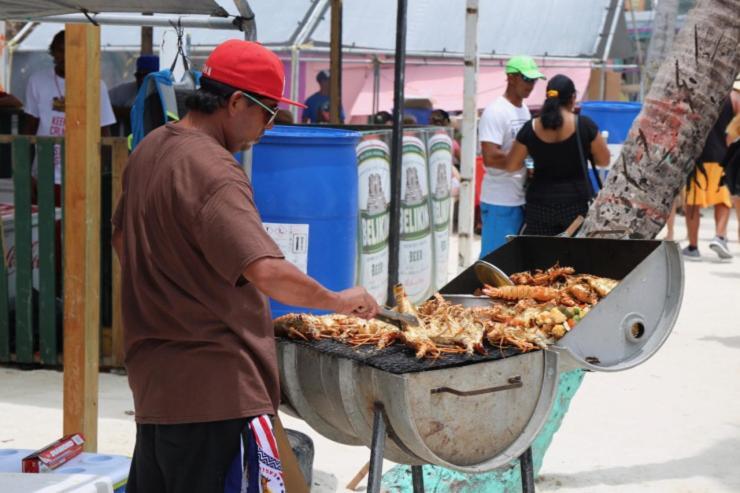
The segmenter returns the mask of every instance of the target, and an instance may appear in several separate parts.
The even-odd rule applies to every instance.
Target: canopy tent
[[[573,79],[582,95],[588,82],[590,64],[603,63],[606,58],[630,56],[633,47],[628,38],[620,0],[490,0],[481,3],[478,43],[481,58],[503,59],[513,54],[527,54],[539,58],[544,65],[560,63],[556,72],[564,73]],[[450,110],[462,109],[463,40],[461,34],[464,24],[465,0],[427,0],[422,2],[411,2],[408,18],[406,84],[411,93],[430,98],[435,105]],[[346,55],[343,74],[342,102],[347,114],[359,116],[372,114],[374,97],[378,109],[390,110],[392,103],[392,58],[396,0],[379,0],[369,3],[358,0],[344,0],[343,51],[347,54],[368,55],[355,58]],[[258,26],[256,39],[278,51],[284,60],[288,79],[286,95],[302,100],[316,90],[315,73],[328,65],[330,27],[329,0],[282,0],[280,10],[266,0],[251,0],[249,4]],[[104,51],[102,74],[109,86],[131,77],[134,54],[138,51],[140,36],[138,28],[118,25],[103,25],[101,29],[101,46]],[[49,62],[46,57],[29,58],[30,51],[45,54],[50,40],[60,28],[59,24],[41,23],[17,46],[11,87],[22,92],[29,69]],[[196,62],[218,44],[237,35],[233,30],[187,28],[189,50]],[[501,90],[504,80],[499,69],[481,63],[479,100],[481,107]],[[172,28],[155,27],[153,34],[155,50],[176,42]],[[234,7],[226,2],[191,2],[182,4],[198,3],[206,13],[216,6],[229,15],[236,15]],[[373,86],[373,56],[382,60],[379,87]],[[536,102],[543,99],[540,83],[531,99]],[[127,52],[127,58],[110,54],[114,52]],[[297,77],[293,80],[291,68],[295,68]],[[558,29],[546,28],[557,24]]]
[[[617,23],[612,30],[612,19],[619,0],[521,0],[514,2],[503,0],[488,0],[480,6],[481,28],[478,41],[481,58],[503,58],[515,54],[526,54],[537,57],[583,59],[599,62],[605,58],[623,58],[633,54],[621,9]],[[329,0],[282,0],[280,10],[265,0],[250,0],[258,26],[257,41],[278,50],[296,48],[309,52],[327,52],[329,47],[330,25],[328,13]],[[463,40],[460,35],[464,20],[464,0],[428,0],[424,2],[414,2],[409,11],[408,53],[413,56],[462,58]],[[358,0],[344,0],[343,50],[348,53],[393,54],[393,37],[377,33],[389,33],[395,22],[395,0],[379,0],[369,3]],[[121,26],[104,25],[101,31],[101,45],[104,49],[125,50],[137,48],[140,40],[137,30]],[[193,50],[209,51],[225,38],[234,36],[233,31],[193,28],[188,30]],[[49,33],[56,27],[41,24],[19,45],[18,50],[44,50],[48,47]],[[225,15],[234,15],[213,1],[201,2],[192,0],[182,3],[211,5],[203,10],[218,8]],[[154,28],[154,45],[162,42],[166,28]],[[604,54],[609,36],[614,39],[609,54]],[[177,2],[164,0],[164,4]]]
[[[505,57],[517,54],[551,58],[555,57],[600,60],[607,58],[622,58],[630,54],[632,49],[627,36],[621,2],[617,0],[488,0],[480,3],[479,20],[478,51],[481,57]],[[407,52],[409,56],[451,56],[462,58],[464,51],[464,40],[461,34],[465,18],[465,0],[428,1],[410,2],[408,15]],[[395,0],[377,0],[371,3],[345,0],[343,46],[345,50],[367,53],[392,53],[394,48],[392,36],[378,36],[391,30],[395,19]],[[328,16],[322,16],[310,32],[303,45],[310,49],[328,49],[330,26]],[[608,53],[605,52],[610,36],[614,39]],[[255,2],[255,14],[260,15],[259,2]],[[620,20],[615,26],[612,22],[615,12]],[[299,0],[291,0],[295,3],[306,3]],[[258,22],[266,22],[258,16]]]
[[[504,57],[515,54],[552,58],[557,57],[586,59],[598,62],[606,58],[624,58],[632,53],[620,0],[488,0],[480,4],[480,26],[478,44],[481,57]],[[249,4],[259,27],[257,40],[275,49],[298,49],[306,51],[328,51],[330,37],[329,0],[281,0],[279,9],[271,0],[250,0]],[[72,4],[60,1],[40,0],[2,2],[4,19],[40,20],[51,15],[90,12],[147,12],[233,16],[239,14],[230,2],[209,0],[138,0],[123,2],[113,0],[79,1]],[[425,0],[412,2],[409,7],[407,38],[408,54],[412,56],[447,56],[462,57],[464,50],[461,32],[464,24],[465,0]],[[393,36],[378,33],[391,33],[395,22],[395,0],[377,0],[373,2],[358,0],[344,0],[343,48],[345,52],[393,54]],[[110,30],[110,38],[102,33],[102,45],[115,49],[136,45],[136,35],[121,35],[123,30]],[[190,33],[194,48],[210,49],[220,41],[210,29],[191,29]],[[31,37],[29,49],[38,48],[40,44]],[[616,25],[613,20],[615,14],[619,16]]]

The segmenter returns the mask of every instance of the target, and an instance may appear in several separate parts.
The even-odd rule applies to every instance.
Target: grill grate
[[[413,350],[401,344],[396,344],[383,349],[378,349],[371,345],[354,347],[328,339],[316,341],[308,341],[288,339],[278,339],[278,344],[298,344],[312,349],[318,352],[342,358],[348,358],[383,371],[395,374],[401,374],[458,367],[488,361],[498,360],[519,354],[522,352],[514,347],[498,348],[487,345],[488,355],[476,354],[471,356],[466,354],[445,354],[436,359],[416,359]]]

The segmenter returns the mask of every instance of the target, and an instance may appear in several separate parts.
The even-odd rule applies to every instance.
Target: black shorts
[[[588,210],[588,203],[585,199],[564,202],[532,203],[526,203],[525,214],[525,226],[523,234],[530,235],[555,236],[565,231],[575,219],[577,216],[581,215],[585,217]]]
[[[170,425],[138,424],[135,448],[126,489],[127,493],[222,493],[233,490],[231,486],[227,491],[227,485],[234,482],[233,474],[234,466],[241,468],[237,461],[242,460],[242,446],[246,449],[249,418],[213,422]]]

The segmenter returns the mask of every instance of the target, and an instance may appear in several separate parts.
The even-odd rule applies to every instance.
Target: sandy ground
[[[731,248],[736,257],[733,263],[719,263],[707,244],[714,232],[710,212],[705,210],[701,231],[702,262],[685,264],[686,283],[683,306],[672,336],[656,356],[638,368],[616,374],[598,373],[588,374],[545,458],[536,489],[541,492],[613,493],[617,492],[726,493],[740,491],[740,322],[737,307],[740,302],[740,245],[737,239],[738,225],[734,215],[730,223]],[[62,374],[54,371],[23,371],[0,367],[0,448],[35,448],[55,440],[62,432]],[[131,455],[134,439],[133,405],[125,376],[100,374],[100,398],[99,452]],[[369,457],[368,449],[338,445],[313,432],[302,421],[285,416],[285,425],[312,435],[316,451],[314,492],[344,491],[344,486]],[[677,240],[686,237],[682,218],[678,217]]]

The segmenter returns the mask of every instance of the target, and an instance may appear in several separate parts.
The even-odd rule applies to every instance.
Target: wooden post
[[[331,23],[330,46],[330,71],[331,75],[330,84],[330,123],[335,124],[340,123],[340,119],[342,76],[342,0],[331,0]]]
[[[115,252],[112,252],[112,365],[116,367],[122,367],[124,362],[123,326],[121,308],[121,273],[119,261]],[[123,170],[128,158],[128,152],[127,141],[124,139],[116,139],[113,144],[112,159],[112,169],[111,192],[112,206],[111,210],[114,212],[120,198],[122,187],[122,176]]]
[[[100,122],[99,114],[100,84],[99,28],[90,24],[67,24],[65,42],[66,56],[65,133],[66,141],[63,179],[64,195],[64,434],[81,432],[86,436],[85,451],[94,452],[97,448],[97,429],[100,305]]]

